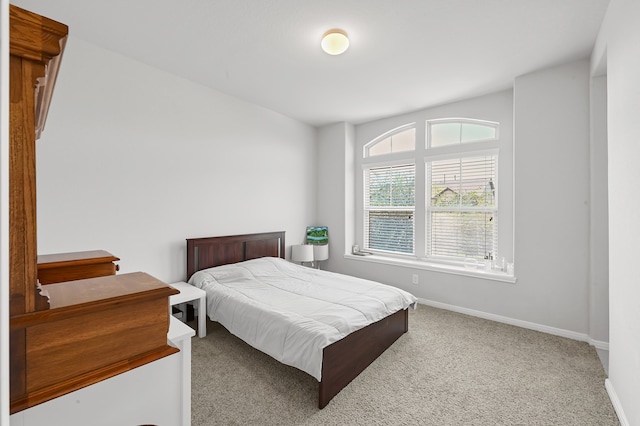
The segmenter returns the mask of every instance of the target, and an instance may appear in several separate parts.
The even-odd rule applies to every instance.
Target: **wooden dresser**
[[[105,250],[94,250],[90,251],[40,255],[37,258],[38,281],[42,284],[48,284],[67,281],[92,278],[104,276],[113,275],[119,270],[119,266],[115,262],[121,260]]]
[[[65,25],[9,4],[10,43],[9,148],[9,210],[10,412],[14,413],[152,362],[179,351],[166,343],[169,327],[169,296],[179,292],[144,272],[115,275],[117,258],[104,251],[43,255],[38,263],[36,233],[36,141],[43,129],[68,30]]]

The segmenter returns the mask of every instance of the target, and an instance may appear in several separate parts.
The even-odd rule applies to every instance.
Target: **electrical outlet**
[[[412,284],[418,284],[419,282],[419,278],[418,274],[413,274],[412,277]]]

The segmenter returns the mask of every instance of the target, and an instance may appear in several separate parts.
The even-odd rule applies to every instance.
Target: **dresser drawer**
[[[103,250],[90,251],[41,255],[38,256],[38,281],[42,284],[48,284],[113,275],[118,271],[119,267],[115,262],[120,260],[120,259]]]

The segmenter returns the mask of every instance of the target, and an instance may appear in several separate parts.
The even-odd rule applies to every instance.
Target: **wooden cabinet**
[[[47,284],[113,275],[118,271],[119,267],[115,262],[121,260],[108,252],[103,250],[90,251],[41,255],[38,256],[37,261],[38,281],[42,284]]]
[[[23,332],[27,366],[24,371],[25,392],[12,398],[12,412],[24,409],[132,369],[176,352],[175,348],[168,346],[167,337],[169,326],[168,297],[179,292],[144,272],[133,273],[57,283],[46,285],[42,291],[50,300],[50,309],[11,317],[11,332]]]
[[[194,334],[193,329],[172,317],[169,334],[170,343],[181,351],[174,354],[95,384],[14,414],[10,418],[9,426],[36,426],[53,425],[76,426],[164,425],[173,426],[187,426],[191,424],[191,338]]]
[[[10,165],[9,174],[10,386],[10,412],[15,413],[136,368],[179,351],[166,343],[169,326],[169,297],[179,291],[143,272],[115,275],[117,258],[106,252],[100,251],[43,256],[38,264],[36,233],[36,141],[42,130],[68,30],[67,26],[9,4],[10,43],[9,146]],[[40,285],[38,277],[47,285]]]

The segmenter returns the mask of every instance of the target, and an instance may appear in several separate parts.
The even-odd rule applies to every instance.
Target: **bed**
[[[318,407],[322,408],[404,333],[408,331],[408,307],[415,306],[416,298],[399,289],[351,277],[292,264],[284,260],[285,232],[269,232],[254,234],[187,239],[187,273],[189,282],[207,291],[207,315],[249,344],[282,362],[305,371],[319,381]],[[323,329],[309,338],[299,339],[300,327],[306,328],[309,323],[312,329]],[[336,293],[345,292],[349,301],[340,300],[338,304],[324,305]],[[300,305],[309,305],[315,317],[299,314]],[[306,301],[294,298],[299,291],[312,291],[311,298],[305,294]],[[292,345],[292,350],[281,349],[280,338]],[[317,321],[317,316],[329,317],[328,326]],[[366,311],[368,305],[380,305],[381,311]],[[346,287],[338,288],[341,278],[348,281]],[[386,301],[384,292],[391,292],[390,299]],[[255,320],[255,326],[246,326],[251,319]],[[323,290],[329,286],[336,287],[330,292]],[[375,296],[368,301],[364,299],[371,293]],[[285,287],[281,274],[287,275]],[[323,286],[313,290],[315,283]]]

